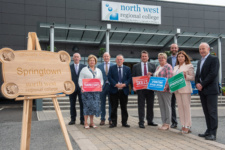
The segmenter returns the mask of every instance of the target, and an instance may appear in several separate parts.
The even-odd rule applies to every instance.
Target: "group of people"
[[[217,103],[219,91],[218,77],[219,61],[217,57],[210,55],[210,46],[206,43],[201,43],[199,46],[199,52],[202,58],[198,63],[196,74],[194,72],[194,68],[188,55],[183,51],[178,52],[179,48],[175,43],[170,46],[170,50],[172,55],[169,59],[165,53],[158,53],[159,66],[157,67],[153,64],[149,62],[149,55],[147,51],[143,50],[141,53],[141,62],[134,65],[131,73],[131,69],[127,66],[123,65],[124,59],[123,55],[120,54],[116,56],[116,64],[110,62],[110,55],[107,51],[103,55],[104,63],[97,66],[97,58],[93,55],[89,55],[87,66],[79,63],[81,58],[80,53],[75,53],[73,56],[74,64],[71,65],[72,80],[73,80],[77,89],[69,96],[71,105],[70,109],[71,119],[69,125],[75,124],[76,118],[76,110],[75,106],[77,95],[80,103],[80,123],[87,129],[91,127],[94,128],[98,127],[94,124],[93,120],[94,114],[96,117],[101,116],[101,120],[100,125],[105,125],[106,107],[106,98],[108,95],[109,109],[109,115],[108,119],[109,123],[109,128],[113,128],[117,126],[117,111],[118,105],[120,102],[121,112],[121,122],[123,127],[131,127],[128,123],[128,114],[127,107],[129,91],[129,85],[132,84],[132,77],[147,76],[163,77],[168,79],[182,72],[185,78],[186,86],[172,93],[170,91],[168,83],[167,82],[163,91],[154,91],[146,89],[138,90],[136,91],[138,96],[138,104],[139,128],[145,128],[145,117],[146,115],[147,124],[151,126],[159,126],[153,122],[154,114],[153,108],[154,106],[154,96],[156,92],[158,98],[162,122],[162,126],[158,127],[159,130],[166,130],[177,127],[176,112],[176,102],[177,102],[180,121],[182,127],[181,132],[185,134],[190,133],[192,124],[191,119],[191,108],[190,110],[192,87],[190,81],[195,81],[196,87],[198,89],[207,126],[207,130],[203,134],[199,134],[200,137],[203,137],[207,140],[216,140],[216,134],[218,126]],[[102,87],[102,92],[83,92],[82,87],[82,79],[86,78],[96,78],[100,79]],[[147,106],[145,114],[145,102]],[[90,123],[88,123],[88,117],[90,117]]]

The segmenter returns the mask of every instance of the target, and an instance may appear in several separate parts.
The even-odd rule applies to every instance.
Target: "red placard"
[[[147,89],[147,88],[149,81],[150,78],[147,76],[139,76],[137,77],[132,77],[133,82],[133,86],[134,90],[136,90]]]
[[[102,90],[101,86],[101,82],[100,79],[94,79],[96,78],[92,79],[83,79],[82,82],[83,84],[82,89],[83,87],[83,92],[101,92]]]

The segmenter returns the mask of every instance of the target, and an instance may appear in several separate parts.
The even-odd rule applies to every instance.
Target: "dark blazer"
[[[75,71],[74,63],[70,65],[71,72],[72,78],[73,83],[74,81],[75,87],[75,91],[74,92],[78,91],[76,90],[80,91],[80,86],[79,88],[78,80],[80,73],[81,70],[85,67],[87,66],[83,64],[79,64],[79,67],[78,76]]]
[[[214,94],[218,94],[219,93],[219,89],[218,74],[219,68],[220,66],[218,58],[214,56],[210,55],[209,55],[205,61],[202,67],[201,74],[200,71],[200,66],[201,60],[198,61],[196,74],[195,78],[195,82],[196,84],[199,83],[201,84],[203,88],[201,92],[206,95]],[[201,77],[201,82],[200,80]]]
[[[108,75],[108,79],[110,83],[110,93],[114,94],[118,92],[118,88],[114,86],[118,83],[119,79],[118,74],[118,70],[117,65],[113,65],[115,66],[110,67]],[[127,95],[129,94],[129,85],[131,82],[132,77],[131,75],[131,71],[129,67],[124,65],[123,66],[123,70],[122,83],[127,85],[126,86],[126,87],[123,88],[124,94]]]
[[[108,79],[108,77],[105,72],[104,65],[104,63],[102,63],[98,65],[98,67],[101,71],[103,76],[103,82],[104,80],[103,89],[105,85],[105,84]],[[114,64],[115,66],[115,63],[111,63],[110,61],[110,67],[109,70]]]
[[[135,64],[132,69],[132,75],[133,77],[142,76],[142,69],[141,62],[136,64]],[[147,65],[148,63],[148,72],[154,73],[156,69],[155,65],[153,63],[149,63],[148,61]]]
[[[172,67],[172,57],[171,56],[167,58],[167,63],[169,63]],[[175,66],[176,66],[176,65],[175,64]]]

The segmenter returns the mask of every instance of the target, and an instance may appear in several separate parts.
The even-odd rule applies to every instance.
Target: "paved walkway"
[[[108,125],[100,126],[96,129],[84,129],[82,125],[80,125],[78,120],[76,125],[69,126],[66,124],[70,121],[70,116],[69,111],[62,111],[63,115],[68,131],[82,150],[111,150],[109,149],[118,150],[122,149],[137,150],[146,150],[144,149],[159,150],[176,149],[183,150],[196,149],[198,150],[225,149],[225,145],[214,141],[208,141],[201,138],[192,134],[182,135],[179,131],[175,129],[171,129],[168,131],[161,131],[157,129],[157,127],[146,126],[146,129],[140,129],[137,124],[138,120],[137,115],[137,109],[129,109],[129,117],[128,122],[131,126],[131,128],[123,128],[120,123],[116,128],[110,129]],[[38,111],[37,115],[39,120],[48,120],[57,119],[56,113],[53,111]],[[198,117],[203,115],[201,109],[197,108],[192,108],[192,116]],[[219,109],[219,116],[225,116],[225,111],[224,107]],[[154,109],[155,117],[160,117],[159,109]],[[99,118],[95,118],[94,122],[97,126],[99,123]],[[118,123],[121,119],[119,114],[118,119]],[[117,112],[120,114],[120,111]]]

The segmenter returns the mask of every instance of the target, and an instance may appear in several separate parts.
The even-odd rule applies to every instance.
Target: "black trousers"
[[[81,96],[81,92],[77,90],[77,91],[73,93],[70,95],[69,94],[70,104],[70,109],[71,121],[75,121],[76,119],[77,114],[76,109],[76,102],[77,96],[78,96],[80,107],[80,121],[82,122],[84,121],[83,108],[83,104]]]
[[[153,121],[154,113],[153,109],[154,105],[154,91],[150,90],[137,90],[138,98],[138,110],[139,120],[139,124],[144,124],[145,112],[145,102],[146,100],[147,108],[146,112],[147,116],[146,114],[146,118],[148,122],[148,123],[152,123]]]
[[[203,110],[205,117],[207,128],[207,129],[205,133],[207,134],[211,134],[216,136],[218,125],[218,96],[217,94],[213,95],[204,95],[203,93],[199,93],[200,97]]]
[[[127,106],[128,99],[128,95],[125,95],[123,91],[124,90],[119,90],[118,92],[114,94],[110,94],[111,111],[111,117],[112,123],[116,125],[117,123],[117,110],[119,102],[120,101],[121,112],[122,120],[122,125],[127,124],[128,117]]]
[[[172,115],[171,120],[172,124],[179,124],[177,123],[176,112],[176,98],[174,93],[172,94],[171,103],[171,109]]]

